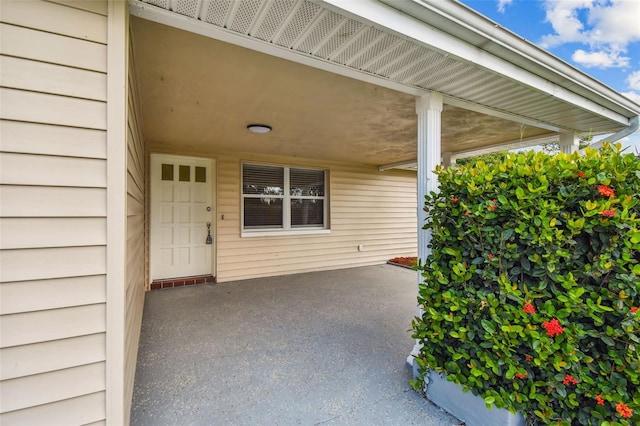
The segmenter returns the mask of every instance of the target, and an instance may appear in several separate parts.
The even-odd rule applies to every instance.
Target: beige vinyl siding
[[[18,426],[33,425],[42,425],[42,419],[56,419],[43,424],[50,425],[85,425],[97,419],[103,419],[105,416],[105,392],[98,392],[71,399],[47,404],[23,410],[14,411],[2,415],[2,425],[7,426],[14,425]]]
[[[5,315],[23,312],[32,312],[44,310],[64,308],[68,306],[78,306],[98,304],[103,303],[106,297],[105,292],[105,275],[94,275],[77,277],[11,282],[3,282],[0,288],[0,315]],[[37,297],[24,297],[26,293],[39,296]]]
[[[4,380],[33,375],[51,371],[62,370],[92,361],[98,363],[104,360],[105,343],[104,334],[92,334],[72,338],[18,346],[2,349],[2,355],[8,367],[2,370],[0,377]]]
[[[0,6],[0,97],[0,200],[0,424],[87,424],[105,420],[106,240],[106,49],[107,31],[106,2],[83,2],[1,1]]]
[[[417,248],[416,235],[416,173],[405,171],[390,171],[380,172],[373,166],[332,163],[283,158],[274,158],[218,156],[217,217],[217,278],[219,282],[232,280],[379,264],[397,256],[415,256]],[[241,214],[240,189],[241,163],[245,159],[254,163],[277,164],[288,166],[324,168],[329,171],[329,224],[332,232],[316,235],[241,237]],[[358,250],[359,245],[365,246],[363,251]]]
[[[101,391],[105,386],[105,363],[88,364],[77,367],[3,381],[2,386],[3,396],[1,409],[5,412],[9,412],[37,405],[42,405],[54,401],[59,401]],[[44,422],[41,424],[50,424],[54,422]]]
[[[28,122],[4,121],[0,129],[0,139],[2,143],[2,150],[6,152],[33,153],[31,154],[58,156],[71,156],[85,158],[95,158],[102,159],[106,158],[106,133],[102,130],[86,129],[40,124],[36,126]]]
[[[145,179],[145,153],[140,120],[137,91],[134,56],[131,51],[129,56],[128,89],[128,125],[127,148],[127,249],[126,282],[126,311],[124,345],[125,356],[124,365],[124,385],[125,413],[127,424],[130,412],[143,310],[145,287]]]

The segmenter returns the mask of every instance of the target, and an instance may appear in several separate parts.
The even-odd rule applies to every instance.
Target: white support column
[[[443,107],[443,98],[441,94],[435,93],[430,93],[416,99],[416,111],[418,118],[417,150],[418,156],[417,190],[418,196],[417,205],[418,227],[418,257],[424,264],[431,251],[428,247],[432,232],[422,229],[428,214],[424,210],[425,196],[432,191],[438,191],[437,177],[434,172],[441,160],[441,114]],[[413,357],[419,353],[419,346],[417,342],[406,361],[413,366]],[[420,275],[417,282],[421,281]]]
[[[572,153],[579,150],[579,138],[572,132],[560,132],[559,137],[559,148],[561,152],[566,153]]]
[[[438,187],[437,177],[434,172],[441,160],[441,114],[443,106],[443,99],[441,94],[431,93],[416,99],[416,112],[418,116],[418,133],[417,137],[418,167],[417,181],[418,201],[418,257],[424,262],[430,253],[427,247],[430,241],[430,232],[422,229],[428,214],[423,210],[425,196],[432,191],[437,191]]]

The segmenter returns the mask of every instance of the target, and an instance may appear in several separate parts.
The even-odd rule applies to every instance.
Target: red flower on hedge
[[[566,374],[564,379],[563,380],[563,384],[567,386],[570,385],[577,385],[578,382],[576,378],[575,378],[569,374]]]
[[[451,200],[453,203],[457,203],[459,200],[459,198],[454,196],[452,198],[451,196]]]
[[[470,216],[470,212],[469,211],[465,211],[464,215],[466,216]]]
[[[605,401],[604,400],[601,396],[600,394],[599,394],[595,396],[595,398],[597,405],[605,405]]]
[[[614,217],[615,215],[615,209],[611,209],[607,210],[603,210],[602,212],[602,216],[607,217]]]
[[[532,357],[528,355],[525,356],[526,361],[528,361],[528,362],[532,361]]]
[[[630,307],[630,312],[634,314],[640,310],[640,308],[638,307],[632,307],[631,309]]]
[[[535,308],[532,303],[528,302],[526,302],[523,306],[522,310],[526,313],[530,314],[534,314],[536,312]]]
[[[494,211],[496,207],[494,204],[490,204],[489,203],[488,208],[490,211]]]
[[[557,319],[553,318],[551,321],[543,322],[542,325],[545,329],[548,335],[552,337],[556,335],[562,334],[564,331],[563,327],[562,327]]]
[[[528,373],[526,372],[524,373],[515,373],[515,376],[520,379],[523,379],[527,377],[528,375]]]
[[[490,259],[494,258],[494,255],[491,253],[490,253],[486,256]]]
[[[605,185],[599,185],[597,189],[600,194],[604,196],[611,197],[613,197],[615,194],[614,190],[611,188]]]
[[[581,172],[583,171],[578,171],[577,174],[579,178],[584,178],[586,176],[585,173]]]
[[[633,414],[633,410],[629,408],[626,404],[622,403],[618,403],[617,405],[616,403],[616,410],[622,417],[626,418],[630,418]]]

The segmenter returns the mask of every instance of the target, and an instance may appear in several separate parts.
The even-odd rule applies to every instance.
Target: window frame
[[[320,167],[297,166],[278,164],[274,164],[246,161],[242,161],[240,169],[240,180],[241,216],[240,227],[242,237],[297,235],[323,234],[330,233],[329,218],[329,170]],[[261,228],[245,228],[245,199],[250,198],[261,198],[266,195],[260,194],[244,194],[244,169],[245,165],[280,168],[283,169],[283,195],[267,195],[269,198],[282,199],[282,227],[274,228],[267,227]],[[291,169],[303,170],[322,171],[324,176],[324,196],[296,196],[291,194],[291,190],[290,173]],[[323,201],[323,225],[308,225],[297,227],[291,225],[291,201],[294,199],[318,199]]]

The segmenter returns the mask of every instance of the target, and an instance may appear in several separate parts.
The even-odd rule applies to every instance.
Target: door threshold
[[[170,279],[154,280],[151,284],[150,289],[153,290],[171,288],[195,285],[202,284],[211,284],[216,282],[215,277],[210,274],[204,275],[176,278]]]

